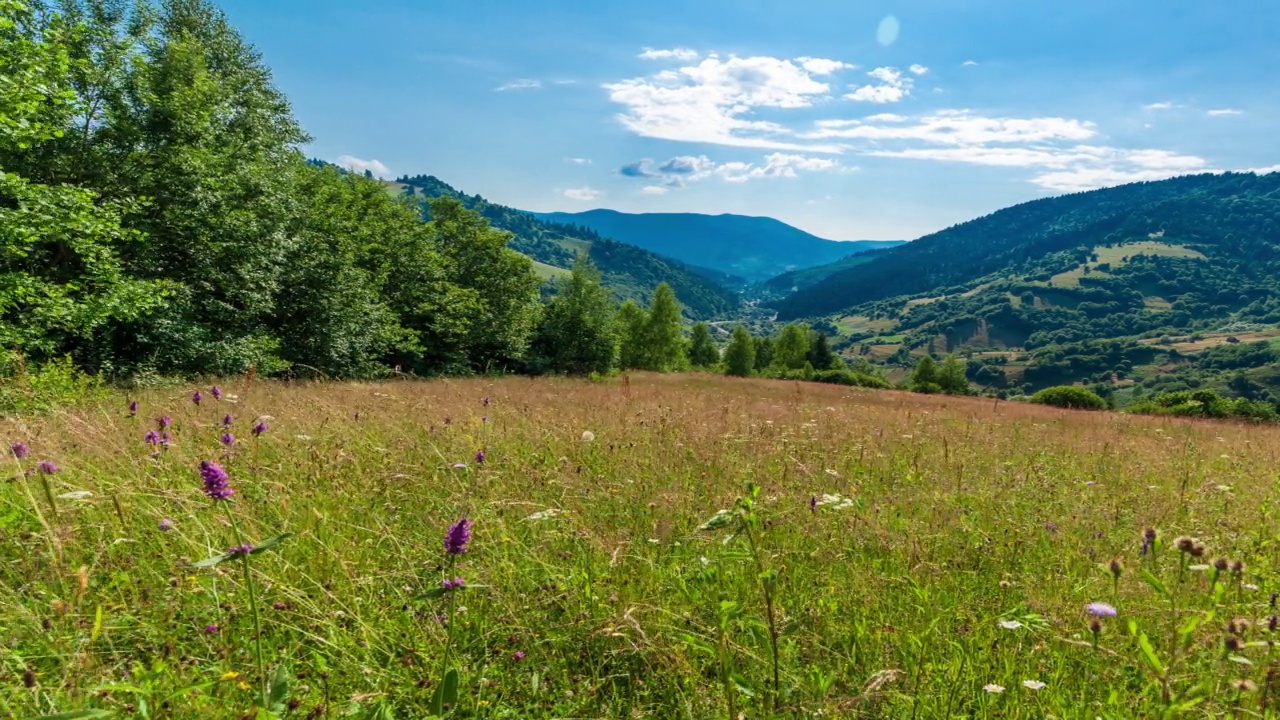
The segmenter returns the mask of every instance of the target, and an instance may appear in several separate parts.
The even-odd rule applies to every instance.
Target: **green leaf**
[[[268,702],[269,708],[272,712],[283,713],[287,708],[291,679],[287,665],[281,664],[276,666],[272,673],[269,683]]]
[[[294,535],[294,533],[283,533],[267,539],[256,545],[250,553],[250,555],[255,555],[272,549],[283,543],[286,540]]]
[[[678,636],[680,640],[693,649],[709,656],[716,656],[716,648],[704,640],[691,634],[683,633]]]
[[[729,678],[738,691],[749,697],[755,697],[755,692],[750,686],[746,679],[741,674],[734,672],[735,673],[730,673]]]
[[[709,519],[699,526],[699,530],[713,530],[723,528],[729,526],[735,518],[730,510],[722,509]]]
[[[1140,633],[1138,637],[1139,646],[1142,652],[1144,659],[1147,663],[1158,676],[1163,677],[1166,670],[1156,654],[1155,650],[1151,644],[1146,633]]]
[[[432,712],[436,715],[443,716],[446,708],[455,705],[457,701],[459,680],[458,670],[454,667],[446,672],[442,682],[436,689],[431,701]]]
[[[1165,586],[1160,579],[1148,570],[1144,568],[1141,572],[1143,579],[1154,589],[1167,600],[1171,600],[1170,594]]]
[[[1251,660],[1243,656],[1237,655],[1231,655],[1227,658],[1233,662],[1244,665],[1251,666],[1254,664]]]
[[[86,709],[41,716],[32,720],[82,720],[92,718],[106,718],[115,716],[114,711],[102,709]]]
[[[224,553],[219,555],[213,556],[197,562],[193,564],[193,567],[198,568],[207,568],[216,566],[236,556],[236,554],[228,553]]]

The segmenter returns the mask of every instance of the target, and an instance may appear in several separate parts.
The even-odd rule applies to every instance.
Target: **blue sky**
[[[693,212],[771,215],[829,239],[908,239],[1036,197],[1194,172],[1279,167],[1280,54],[1272,50],[1280,3],[1234,0],[1168,3],[1145,0],[914,0],[898,2],[697,0],[492,2],[446,3],[439,0],[217,0],[237,28],[260,49],[313,141],[308,154],[391,176],[425,173],[497,202],[534,211],[610,208],[634,212]]]

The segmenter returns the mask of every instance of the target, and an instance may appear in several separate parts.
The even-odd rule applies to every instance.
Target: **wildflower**
[[[213,386],[210,391],[210,393],[214,398],[216,400],[221,400],[223,394],[221,389],[217,386]]]
[[[450,526],[444,537],[444,550],[451,555],[458,555],[466,553],[471,539],[471,528],[473,524],[465,516]]]
[[[228,473],[214,461],[205,460],[200,463],[200,474],[203,480],[205,494],[214,501],[229,499],[234,493],[234,489],[230,486]]]
[[[1238,576],[1242,574],[1244,568],[1244,564],[1241,560],[1236,560],[1231,563],[1230,572],[1234,575]]]
[[[14,457],[19,460],[25,459],[29,454],[29,448],[24,442],[16,441],[10,444],[10,450]]]
[[[583,442],[591,442],[595,440],[595,434],[591,431],[588,430],[583,432],[581,437]]]
[[[171,519],[166,517],[161,519],[158,524],[158,528],[162,531],[168,531],[172,529],[174,525],[174,521]]]
[[[1181,552],[1191,554],[1196,542],[1194,539],[1186,536],[1180,536],[1175,541],[1175,547]]]
[[[1002,620],[997,623],[1002,628],[1010,630],[1015,630],[1023,627],[1023,623],[1017,620]]]
[[[153,430],[149,430],[144,435],[144,440],[145,444],[154,446],[160,444],[160,434]]]
[[[448,591],[460,589],[465,585],[465,580],[460,577],[453,577],[455,578],[443,580],[441,584],[442,589]]]
[[[1114,617],[1118,614],[1115,607],[1109,604],[1100,602],[1093,602],[1086,605],[1086,612],[1091,615],[1098,618],[1105,617]]]
[[[516,661],[522,661],[526,656],[525,652],[521,651],[515,651],[512,655],[512,659]]]
[[[136,415],[139,407],[138,401],[134,400],[129,403],[129,411],[131,416]]]
[[[1238,692],[1252,692],[1257,689],[1256,684],[1250,680],[1242,678],[1234,681],[1233,686]]]
[[[1109,569],[1114,579],[1118,581],[1123,571],[1123,567],[1121,563],[1118,559],[1114,559],[1110,562]]]
[[[222,424],[224,427],[228,427],[232,425],[234,421],[234,417],[230,414],[226,414],[222,420]]]
[[[265,421],[259,421],[253,426],[252,431],[253,435],[257,437],[266,432],[270,428]]]
[[[212,623],[206,625],[205,630],[204,630],[206,634],[214,634],[219,633],[219,625]]]
[[[1033,690],[1040,690],[1046,687],[1046,683],[1036,680],[1022,680],[1022,685],[1027,688]]]
[[[1058,530],[1058,526],[1052,522],[1047,522],[1044,527],[1047,531],[1051,532],[1055,532]]]
[[[172,441],[172,437],[169,432],[165,431],[160,434],[160,445],[167,447]]]
[[[289,608],[289,604],[285,602],[279,601],[273,602],[273,608],[277,610],[286,610]]]
[[[236,556],[247,555],[254,550],[254,545],[246,543],[236,546],[230,547],[227,551],[228,555]]]
[[[1271,615],[1268,621],[1268,632],[1275,632],[1278,626],[1280,626],[1280,618],[1274,615]]]
[[[1154,543],[1157,538],[1158,533],[1156,529],[1151,527],[1149,527],[1144,530],[1143,535],[1144,540],[1148,543]]]
[[[1219,572],[1224,572],[1228,570],[1229,566],[1229,562],[1226,558],[1218,557],[1212,563],[1215,570]]]
[[[157,418],[158,429],[164,430],[170,427],[172,423],[170,416],[160,416],[162,417]]]
[[[233,434],[229,432],[224,432],[220,438],[220,442],[225,446],[230,447],[235,444],[236,440]]]
[[[486,396],[482,398],[482,406],[485,407],[489,407],[490,403],[490,397]]]
[[[555,508],[550,508],[546,510],[536,512],[524,518],[527,521],[535,521],[554,518],[560,514],[560,510]]]
[[[816,512],[818,507],[818,500],[816,496],[811,496],[809,503],[809,508],[812,512]]]
[[[983,689],[988,693],[993,694],[997,694],[1001,693],[1006,689],[1002,686],[994,683],[990,683],[985,685]]]
[[[203,398],[203,394],[198,390],[192,394],[191,399],[194,404],[199,405]]]
[[[46,475],[51,475],[56,473],[59,471],[59,467],[51,461],[46,460],[38,463],[37,468],[40,473]]]
[[[1191,556],[1198,558],[1204,556],[1207,551],[1206,546],[1202,543],[1197,541],[1193,546],[1190,552]]]
[[[1238,652],[1242,645],[1240,639],[1233,635],[1228,635],[1224,641],[1224,647],[1229,652]]]
[[[480,465],[484,463],[486,459],[486,454],[485,450],[481,449],[476,452],[474,457],[476,464]]]

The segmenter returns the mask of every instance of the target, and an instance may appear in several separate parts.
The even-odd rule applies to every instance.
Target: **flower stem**
[[[256,593],[250,566],[250,553],[244,552],[242,556],[244,580],[247,588],[251,612],[254,625],[255,657],[258,675],[261,704],[262,708],[266,709],[268,705],[267,684],[262,648],[262,636],[260,615],[256,597]],[[223,500],[222,504],[234,533],[237,547],[242,547],[244,543],[229,502]]]

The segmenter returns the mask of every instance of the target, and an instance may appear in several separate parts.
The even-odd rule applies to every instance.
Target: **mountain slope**
[[[900,241],[865,241],[839,242],[820,238],[772,218],[735,215],[711,215],[684,213],[654,213],[632,214],[603,209],[576,213],[539,213],[537,217],[555,222],[587,227],[603,235],[692,265],[710,268],[759,282],[791,270],[830,263],[857,252],[900,244]]]
[[[769,279],[759,285],[768,295],[781,297],[816,284],[841,271],[873,261],[889,249],[887,248],[869,250],[845,257],[832,263],[789,271]]]
[[[554,276],[556,268],[565,269],[571,267],[578,253],[585,252],[601,271],[604,284],[621,300],[632,299],[647,305],[654,288],[663,281],[669,284],[684,307],[686,315],[693,319],[707,319],[733,317],[743,304],[737,295],[709,278],[719,276],[715,271],[691,267],[640,248],[603,237],[589,229],[542,220],[532,214],[487,201],[479,195],[466,195],[433,176],[401,177],[396,183],[401,190],[423,198],[446,196],[454,197],[489,220],[493,226],[512,233],[511,247],[542,264],[541,272],[545,276]]]
[[[947,229],[883,253],[873,261],[845,269],[774,304],[782,319],[821,315],[896,296],[926,293],[945,296],[995,278],[1047,278],[1079,266],[1081,252],[1101,246],[1160,238],[1165,245],[1185,245],[1207,256],[1222,275],[1239,276],[1245,287],[1276,282],[1272,266],[1280,255],[1280,175],[1229,174],[1192,176],[1129,185],[1034,201],[1013,207]]]

